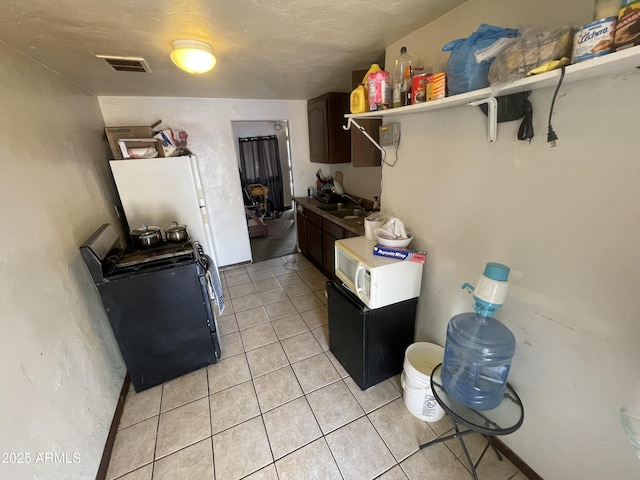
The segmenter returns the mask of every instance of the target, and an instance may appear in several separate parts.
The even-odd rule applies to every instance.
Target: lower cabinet
[[[334,246],[336,240],[345,238],[345,229],[340,226],[325,219],[323,219],[323,247],[324,253],[323,260],[323,264],[326,270],[331,273],[331,279],[334,274],[335,251]]]
[[[297,206],[296,217],[296,224],[298,247],[302,254],[306,257],[308,256],[307,241],[307,222],[306,217],[304,214],[304,210],[302,206]]]
[[[323,220],[321,216],[311,211],[306,210],[307,226],[307,245],[308,257],[317,265],[323,265],[323,249],[322,226],[322,222]]]
[[[314,212],[303,208],[302,206],[298,206],[296,217],[298,240],[298,246],[302,254],[306,257],[320,270],[330,279],[334,279],[334,270],[335,252],[334,247],[335,241],[340,239],[358,235],[325,218]]]

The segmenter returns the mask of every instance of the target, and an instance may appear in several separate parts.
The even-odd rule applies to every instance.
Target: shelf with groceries
[[[560,68],[548,72],[530,76],[507,84],[489,87],[435,100],[384,110],[344,115],[348,120],[346,129],[353,123],[349,119],[383,119],[396,116],[420,113],[464,105],[476,105],[489,102],[499,96],[555,86],[559,83],[561,72]],[[607,75],[614,76],[619,76],[634,72],[640,73],[640,45],[569,65],[565,69],[563,83],[569,83]],[[489,109],[489,141],[495,141],[496,121],[495,115],[491,119],[491,103]]]

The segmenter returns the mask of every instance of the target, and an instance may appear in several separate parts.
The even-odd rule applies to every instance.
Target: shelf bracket
[[[386,153],[380,145],[366,131],[365,128],[358,124],[353,118],[349,117],[346,125],[342,127],[345,130],[349,130],[353,124],[380,152],[384,155]]]
[[[495,97],[490,97],[483,99],[469,103],[468,105],[473,106],[477,106],[483,104],[488,104],[488,116],[487,120],[488,128],[488,141],[491,143],[495,142],[497,138],[497,101]]]

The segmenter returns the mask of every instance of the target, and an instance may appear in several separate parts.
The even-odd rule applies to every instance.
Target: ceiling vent
[[[116,71],[121,72],[150,73],[152,73],[147,63],[143,58],[135,57],[121,57],[101,55],[96,55],[96,57],[103,59]]]

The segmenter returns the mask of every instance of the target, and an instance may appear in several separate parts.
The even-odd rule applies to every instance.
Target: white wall
[[[546,143],[546,124],[553,88],[540,89],[532,94],[535,136],[531,144],[515,139],[519,122],[500,124],[497,144],[487,143],[485,117],[474,107],[465,106],[400,117],[402,133],[398,166],[383,169],[383,203],[397,214],[417,234],[413,246],[429,251],[418,315],[417,340],[444,344],[447,324],[452,315],[472,309],[472,297],[460,289],[463,282],[475,284],[487,261],[498,261],[512,267],[510,292],[505,305],[497,315],[513,332],[518,342],[510,379],[525,404],[525,419],[521,430],[501,438],[538,473],[547,479],[640,478],[640,464],[622,430],[618,414],[620,407],[631,399],[632,387],[640,382],[640,329],[638,325],[640,264],[637,247],[640,236],[640,164],[634,140],[639,111],[640,72],[617,78],[604,77],[562,86],[552,121],[559,138],[556,149]],[[593,1],[543,2],[470,0],[455,11],[387,48],[387,58],[393,58],[402,44],[411,52],[436,51],[449,40],[469,35],[481,22],[503,25],[568,23],[578,26],[591,20]]]
[[[332,165],[316,164],[323,167],[323,172],[326,174],[325,167],[329,167],[328,172],[334,177],[337,170],[343,172],[343,180],[345,192],[359,197],[368,199],[373,201],[373,196],[380,196],[380,191],[382,172],[382,167],[355,167],[351,163],[347,164],[336,164]]]
[[[0,118],[0,189],[2,201],[0,208],[0,330],[0,374],[3,384],[0,394],[0,452],[29,453],[31,464],[0,464],[0,477],[5,478],[90,479],[95,477],[124,377],[125,369],[99,297],[77,247],[103,223],[117,221],[112,215],[112,192],[106,189],[109,174],[103,132],[104,127],[96,98],[0,42],[2,65],[0,72],[2,111]],[[37,463],[39,453],[57,454],[70,463]],[[79,462],[73,463],[75,453]]]
[[[267,121],[275,119],[287,120],[289,124],[294,185],[294,195],[305,195],[309,178],[314,178],[315,169],[309,160],[306,102],[298,101],[146,97],[108,97],[98,97],[105,123],[109,126],[150,124],[160,118],[167,127],[185,129],[189,135],[188,146],[198,157],[205,195],[211,217],[218,264],[224,266],[245,262],[251,260],[251,252],[237,165],[236,148],[232,121]]]

